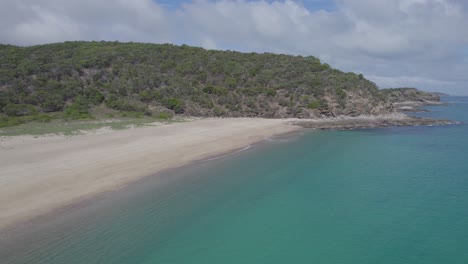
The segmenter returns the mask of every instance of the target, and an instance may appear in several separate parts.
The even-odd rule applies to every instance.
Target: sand
[[[99,193],[118,189],[129,183],[164,170],[185,165],[195,161],[243,148],[251,144],[273,136],[298,130],[298,126],[291,125],[289,120],[242,118],[228,118],[224,119],[204,119],[187,122],[167,124],[123,130],[102,132],[68,137],[62,136],[53,136],[36,138],[29,136],[7,137],[1,139],[0,146],[0,230],[31,219],[38,216],[91,197]]]

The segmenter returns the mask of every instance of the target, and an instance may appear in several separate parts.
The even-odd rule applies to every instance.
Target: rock
[[[330,129],[345,130],[369,128],[385,127],[408,126],[423,126],[444,125],[459,124],[460,122],[455,121],[413,117],[401,114],[390,114],[392,115],[370,116],[346,117],[344,116],[336,118],[325,118],[312,120],[294,121],[293,124],[308,128],[326,130]]]

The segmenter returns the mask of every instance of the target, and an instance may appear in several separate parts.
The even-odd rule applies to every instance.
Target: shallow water
[[[121,191],[106,194],[88,203],[51,217],[46,217],[0,240],[0,263],[270,263],[468,263],[468,125],[462,124],[448,126],[392,128],[351,131],[310,131],[286,140],[270,141],[233,155],[171,171],[138,182]],[[468,121],[468,97],[448,97],[443,99],[454,103],[449,106],[430,107],[432,112],[419,115]]]

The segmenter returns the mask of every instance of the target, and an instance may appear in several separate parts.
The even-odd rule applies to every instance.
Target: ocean
[[[5,264],[34,263],[43,264],[84,263],[140,264],[159,263],[169,264],[212,263],[319,263],[323,264],[404,263],[418,264],[468,263],[468,125],[463,123],[458,125],[423,127],[403,127],[346,131],[306,131],[300,134],[271,139],[238,153],[168,171],[154,177],[148,177],[121,190],[103,194],[91,201],[66,209],[52,216],[46,216],[14,233],[0,238],[0,263]],[[468,123],[468,97],[443,97],[451,105],[427,107],[431,112],[417,114],[421,116],[451,119]]]

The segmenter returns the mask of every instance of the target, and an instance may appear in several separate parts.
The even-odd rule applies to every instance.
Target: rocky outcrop
[[[440,102],[440,96],[437,94],[423,91],[413,88],[392,88],[388,89],[382,89],[381,91],[386,97],[389,101],[393,103],[412,102],[418,102],[425,103]]]
[[[423,112],[427,111],[423,106],[432,105],[445,105],[445,103],[440,102],[440,96],[445,95],[438,93],[432,93],[423,91],[413,88],[392,88],[390,89],[385,89],[381,90],[382,93],[388,100],[392,104],[395,111],[402,112]]]
[[[389,127],[414,126],[426,126],[443,125],[458,124],[459,122],[448,120],[441,120],[408,116],[400,113],[394,113],[394,114],[374,116],[363,116],[351,117],[343,116],[332,118],[327,118],[312,120],[294,121],[293,124],[308,128],[324,130],[332,129],[345,130],[370,128]]]
[[[300,121],[295,121],[294,124],[307,128],[320,129],[337,129],[342,130],[387,127],[412,126],[426,126],[441,125],[458,124],[459,122],[448,120],[444,120],[416,117],[407,115],[403,112],[412,112],[427,111],[423,106],[432,105],[446,105],[440,101],[440,94],[437,94],[421,91],[414,88],[397,88],[395,89],[386,89],[380,90],[378,95],[369,96],[360,90],[347,91],[344,103],[339,107],[334,107],[339,105],[332,97],[329,103],[329,109],[331,109],[331,113],[340,113],[337,115],[332,115],[332,117],[325,117]]]

